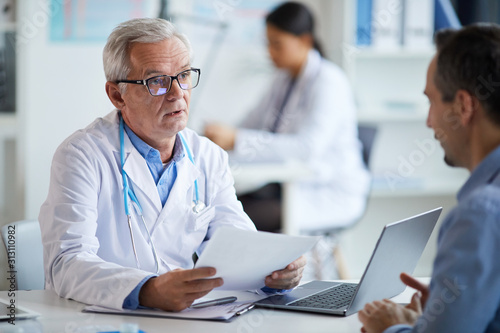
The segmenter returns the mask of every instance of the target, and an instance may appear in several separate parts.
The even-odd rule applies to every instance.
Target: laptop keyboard
[[[341,309],[345,308],[349,305],[358,285],[359,284],[353,284],[343,283],[343,284],[330,288],[326,290],[295,301],[286,305],[288,306],[307,307],[311,308],[334,309]]]

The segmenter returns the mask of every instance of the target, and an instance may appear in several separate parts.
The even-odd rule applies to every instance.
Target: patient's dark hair
[[[441,93],[444,103],[453,101],[458,90],[463,89],[476,97],[492,121],[500,126],[500,26],[495,24],[486,24],[482,23],[468,26],[458,30],[446,29],[437,32],[434,39],[437,47],[437,70],[434,78],[436,86]]]
[[[314,18],[310,10],[303,4],[296,2],[285,2],[277,7],[266,16],[266,23],[274,26],[284,31],[292,34],[298,36],[305,34],[311,34],[313,41],[313,46],[323,57],[323,50],[315,35],[315,23]]]

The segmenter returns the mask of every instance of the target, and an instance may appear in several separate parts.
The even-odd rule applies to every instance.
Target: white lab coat
[[[363,212],[371,178],[362,161],[361,152],[361,145],[357,137],[356,109],[352,92],[348,81],[341,69],[332,63],[322,58],[316,50],[310,50],[307,62],[298,77],[284,109],[282,119],[276,133],[269,133],[290,82],[290,75],[284,71],[278,72],[268,92],[254,110],[250,112],[237,132],[233,154],[234,160],[246,162],[260,162],[297,160],[307,164],[313,176],[296,184],[293,199],[293,217],[299,224],[299,229],[303,231],[322,230],[346,226],[358,219]]]
[[[99,118],[86,128],[73,134],[60,145],[53,158],[49,194],[41,209],[39,217],[43,240],[46,289],[54,289],[60,296],[91,304],[96,304],[118,309],[122,308],[123,301],[141,280],[155,271],[155,263],[147,234],[138,215],[133,212],[133,232],[141,268],[137,269],[124,207],[123,190],[119,151],[119,118],[116,110],[103,118]],[[193,154],[196,166],[189,160],[187,154],[177,163],[177,177],[164,207],[161,203],[155,183],[145,161],[126,135],[124,145],[126,159],[124,168],[129,177],[129,182],[144,210],[144,216],[160,259],[160,274],[178,268],[193,268],[192,253],[201,251],[216,228],[226,225],[255,231],[254,225],[243,211],[240,203],[236,198],[232,176],[228,167],[227,154],[207,139],[186,128],[182,132]],[[208,207],[196,215],[191,208],[194,195],[194,179],[198,179],[200,198]]]

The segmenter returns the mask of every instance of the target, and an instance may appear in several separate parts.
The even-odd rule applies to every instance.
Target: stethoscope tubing
[[[136,246],[133,234],[132,223],[132,219],[129,207],[129,196],[132,201],[135,211],[141,218],[142,223],[147,233],[153,255],[155,260],[156,274],[159,274],[159,260],[157,252],[148,227],[144,219],[142,207],[134,192],[130,187],[128,181],[128,176],[124,169],[125,158],[124,145],[124,120],[120,113],[119,117],[120,119],[119,129],[120,145],[120,153],[121,169],[123,185],[124,201],[125,213],[127,217],[127,222],[130,234],[132,246],[135,258],[137,268],[140,268],[140,263],[138,257]],[[199,201],[199,195],[198,182],[196,178],[194,182],[195,190],[195,197],[193,201],[193,211],[197,213],[204,208],[204,204]],[[182,134],[179,132],[179,136],[190,161],[195,165],[194,158]]]

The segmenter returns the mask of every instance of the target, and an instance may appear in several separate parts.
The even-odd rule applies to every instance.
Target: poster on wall
[[[104,1],[94,0],[51,0],[51,11],[50,32],[49,39],[53,42],[100,42],[105,41],[115,26],[120,23],[129,19],[141,17],[155,17],[157,13],[155,10],[157,6],[156,1],[138,0],[108,0]]]

